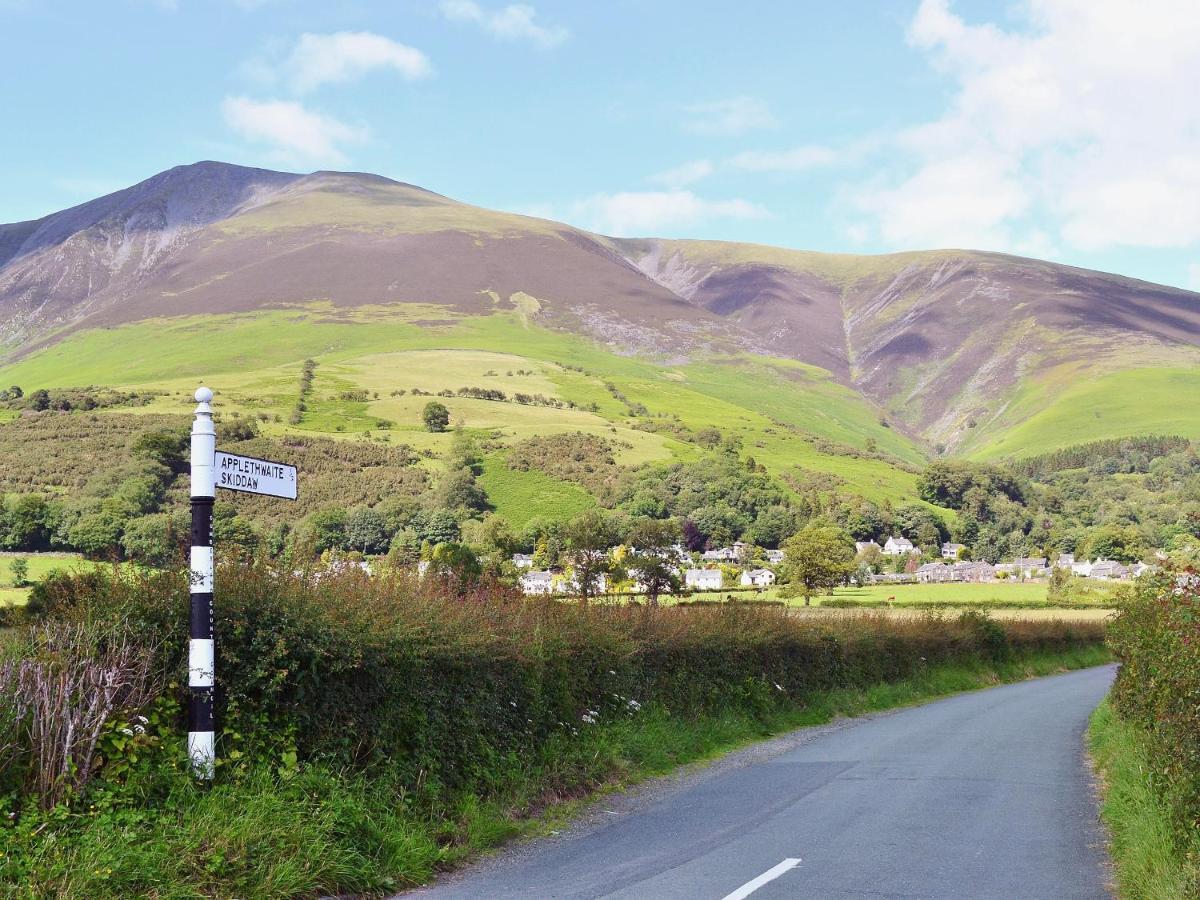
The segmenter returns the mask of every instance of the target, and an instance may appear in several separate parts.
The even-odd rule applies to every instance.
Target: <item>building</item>
[[[1071,566],[1071,570],[1073,574],[1083,577],[1090,577],[1092,566],[1093,564],[1089,561],[1085,560],[1083,561],[1073,562]]]
[[[606,593],[608,587],[608,578],[606,574],[602,573],[597,573],[593,579],[591,593],[593,595]],[[566,586],[570,593],[578,595],[582,593],[579,581],[573,577]]]
[[[934,562],[921,565],[916,572],[917,579],[922,583],[945,583],[953,580],[953,569],[942,562]]]
[[[684,574],[684,583],[687,588],[694,590],[721,590],[723,574],[719,569],[687,569]]]
[[[889,537],[882,549],[883,555],[896,556],[907,555],[914,552],[915,548],[912,542],[905,537]]]
[[[1130,570],[1119,562],[1099,559],[1092,563],[1089,575],[1090,578],[1105,580],[1118,580],[1129,577]]]
[[[1016,558],[1013,563],[1015,573],[1027,577],[1035,577],[1047,574],[1049,570],[1047,557],[1039,557],[1037,558]]]
[[[726,547],[703,551],[702,560],[706,562],[737,562],[739,558],[737,550],[733,548]]]
[[[882,552],[882,549],[878,543],[873,540],[867,541],[855,541],[856,554],[860,554],[872,548],[873,548]]]
[[[965,549],[965,545],[950,542],[946,542],[941,545],[941,556],[945,559],[952,561],[956,561],[961,551]]]
[[[1076,561],[1073,553],[1060,553],[1053,565],[1057,568],[1062,568],[1073,569]]]
[[[512,564],[518,569],[532,569],[533,565],[533,556],[528,554],[515,553],[512,557]]]
[[[764,551],[764,555],[767,561],[774,565],[782,564],[785,558],[785,551],[781,549],[769,549]]]
[[[976,583],[990,581],[995,578],[995,567],[985,561],[961,561],[955,563],[950,567],[953,581],[965,583]]]
[[[741,585],[747,587],[768,587],[774,584],[776,580],[775,574],[771,571],[767,569],[754,569],[745,571],[741,576],[740,581]]]
[[[520,587],[525,595],[546,595],[554,593],[555,589],[553,573],[548,570],[543,571],[530,571],[520,577]]]

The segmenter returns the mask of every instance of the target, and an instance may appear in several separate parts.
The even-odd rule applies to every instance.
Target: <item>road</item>
[[[567,834],[520,844],[414,894],[422,900],[592,898],[631,900],[779,900],[783,898],[992,898],[1007,900],[1064,900],[1108,897],[1105,853],[1083,747],[1087,717],[1108,691],[1114,668],[1101,667],[958,695],[921,706],[796,732],[727,757],[708,768],[661,781],[626,797],[609,798]]]

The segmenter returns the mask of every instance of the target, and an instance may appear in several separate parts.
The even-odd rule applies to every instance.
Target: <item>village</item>
[[[1109,559],[1077,560],[1072,553],[1061,553],[1053,561],[1046,557],[1024,557],[997,563],[964,559],[966,546],[948,541],[932,552],[924,552],[904,537],[889,537],[882,546],[874,540],[855,542],[856,568],[847,581],[852,584],[1018,583],[1038,579],[1048,579],[1057,568],[1077,577],[1102,581],[1125,581],[1139,576],[1153,567],[1141,562],[1129,566]],[[693,552],[678,543],[665,553],[674,564],[682,593],[730,590],[766,590],[786,576],[782,570],[786,555],[783,549],[765,549],[740,541],[731,546]],[[510,560],[519,574],[519,586],[525,595],[578,595],[582,588],[570,568],[536,569],[534,554],[514,553]],[[629,547],[615,546],[608,551],[613,575],[597,574],[590,589],[593,594],[645,594],[646,586],[633,579],[622,579],[620,562],[633,551]],[[884,557],[895,564],[901,571],[882,572]],[[928,559],[936,552],[940,559]]]

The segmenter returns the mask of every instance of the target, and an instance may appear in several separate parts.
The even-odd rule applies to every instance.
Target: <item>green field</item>
[[[28,561],[28,578],[31,582],[40,580],[54,570],[67,570],[96,564],[84,561],[78,554],[62,553],[14,553],[0,552],[0,606],[19,604],[23,604],[30,589],[14,587],[11,569],[12,561],[19,558]]]
[[[685,429],[715,428],[740,440],[745,451],[775,474],[800,478],[816,472],[873,501],[905,502],[915,495],[915,476],[885,460],[860,456],[869,441],[888,457],[917,467],[924,458],[921,446],[879,422],[879,411],[819,369],[787,360],[746,356],[711,356],[667,363],[615,354],[588,340],[530,325],[519,310],[466,318],[430,308],[361,308],[346,312],[320,304],[248,314],[163,319],[79,333],[0,370],[0,381],[33,389],[94,385],[165,392],[149,405],[122,411],[186,414],[192,406],[191,392],[201,379],[216,391],[219,411],[265,415],[268,434],[301,433],[390,440],[439,454],[449,449],[451,435],[425,432],[419,418],[429,394],[466,387],[498,388],[511,399],[506,403],[458,397],[442,398],[455,424],[508,445],[532,436],[579,430],[618,441],[621,465],[689,458],[702,451],[665,430],[674,421]],[[319,362],[307,410],[298,425],[288,425],[305,357]],[[562,406],[510,402],[515,393],[539,395]],[[636,417],[614,391],[648,411]],[[354,391],[367,391],[366,399],[348,398]]]
[[[1039,604],[1047,601],[1047,583],[1043,581],[949,584],[874,585],[836,588],[832,595],[824,594],[813,598],[813,606],[820,606],[831,600],[857,602],[865,604],[891,602],[895,608],[915,604],[940,604],[948,607],[969,606],[987,606],[991,604]],[[692,599],[705,600],[721,600],[731,597],[742,600],[764,599],[779,600],[778,588],[772,588],[762,592],[742,591],[698,592],[692,595]],[[789,601],[790,606],[803,606],[803,600],[794,598]]]
[[[596,500],[581,487],[537,471],[522,471],[509,469],[502,454],[485,458],[479,480],[496,512],[503,517],[515,528],[520,529],[536,517],[560,521],[566,521],[581,512],[597,505]]]
[[[1200,418],[1186,398],[1200,397],[1200,371],[1194,368],[1139,368],[1090,377],[1072,367],[1064,367],[1021,391],[1009,410],[1012,420],[1020,423],[1008,429],[992,430],[993,440],[981,435],[982,442],[971,455],[983,459],[1030,456],[1091,440],[1156,433],[1200,439]]]

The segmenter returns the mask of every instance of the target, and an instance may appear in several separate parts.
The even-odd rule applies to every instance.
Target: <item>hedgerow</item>
[[[1190,855],[1193,864],[1200,862],[1200,575],[1165,575],[1140,579],[1138,587],[1125,599],[1109,631],[1109,643],[1122,663],[1112,694],[1112,702],[1119,716],[1142,730],[1145,735],[1153,785],[1170,810],[1173,829],[1181,850]]]
[[[286,733],[302,758],[329,757],[360,767],[386,759],[400,765],[410,782],[485,789],[500,760],[521,758],[555,735],[569,734],[590,720],[619,717],[648,704],[685,717],[730,707],[765,711],[802,703],[811,692],[898,680],[945,662],[1007,659],[1013,652],[1065,650],[1102,642],[1101,623],[997,623],[980,614],[899,620],[869,617],[817,623],[788,616],[784,609],[753,605],[654,609],[633,605],[582,606],[549,600],[524,600],[500,585],[480,583],[463,596],[398,571],[371,578],[357,570],[311,573],[277,572],[265,561],[240,561],[224,565],[217,573],[218,706],[226,733],[246,742]],[[182,684],[188,598],[186,575],[115,570],[55,576],[37,589],[34,608],[59,617],[126,621],[156,649],[163,676]]]

